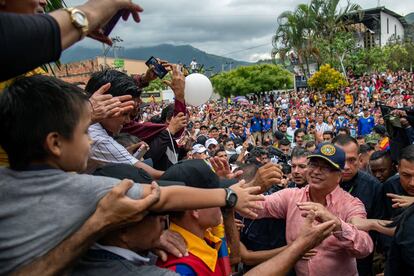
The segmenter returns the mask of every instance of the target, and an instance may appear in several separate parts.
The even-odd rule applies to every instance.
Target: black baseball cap
[[[226,180],[221,180],[218,176],[213,170],[210,164],[206,160],[198,159],[192,159],[190,160],[186,160],[180,161],[176,164],[167,169],[160,179],[164,181],[173,181],[184,182],[186,186],[198,188],[226,188],[238,182],[234,179]]]
[[[321,145],[320,143],[314,153],[308,156],[308,159],[312,159],[317,158],[323,159],[329,163],[332,167],[338,170],[343,170],[345,165],[345,152],[340,148],[330,143],[322,143]]]
[[[92,175],[111,177],[121,179],[129,179],[137,183],[150,183],[154,181],[150,175],[145,171],[143,169],[137,168],[131,165],[127,164],[110,164],[103,167],[97,169]],[[159,186],[169,186],[176,185],[185,186],[185,183],[182,181],[174,181],[160,180],[156,180]]]

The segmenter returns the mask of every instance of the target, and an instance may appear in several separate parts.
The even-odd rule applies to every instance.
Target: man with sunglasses
[[[362,202],[340,188],[341,173],[345,165],[345,151],[330,143],[321,143],[313,155],[308,156],[309,162],[306,174],[309,185],[301,189],[286,189],[265,197],[265,201],[258,204],[264,209],[259,211],[259,218],[267,217],[286,218],[286,235],[287,243],[290,244],[299,236],[300,226],[309,213],[315,213],[316,220],[320,222],[335,221],[335,226],[332,235],[325,240],[316,248],[317,254],[308,260],[301,259],[297,262],[295,268],[297,275],[358,275],[356,262],[356,258],[364,258],[373,251],[373,243],[367,232],[359,230],[348,222],[353,218],[366,218],[366,212]]]

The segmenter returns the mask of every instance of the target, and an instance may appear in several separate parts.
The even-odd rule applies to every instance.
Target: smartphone
[[[144,63],[149,67],[153,67],[154,72],[161,80],[168,72],[168,70],[164,68],[164,66],[158,62],[158,60],[152,56]]]
[[[122,15],[126,12],[128,11],[124,10],[119,10],[111,19],[102,29],[105,36],[109,36],[109,35],[115,26],[118,22]]]

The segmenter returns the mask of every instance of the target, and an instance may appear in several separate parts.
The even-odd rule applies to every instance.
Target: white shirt
[[[92,140],[91,149],[88,162],[88,167],[86,172],[90,173],[94,171],[98,168],[106,164],[113,163],[117,163],[134,165],[139,161],[125,149],[126,148],[121,145],[112,138],[102,126],[101,124],[97,123],[92,125],[88,128],[88,132],[91,139]]]
[[[323,132],[331,130],[330,129],[330,128],[325,122],[321,122],[323,123],[321,124],[316,123],[315,127],[317,132],[323,133]]]

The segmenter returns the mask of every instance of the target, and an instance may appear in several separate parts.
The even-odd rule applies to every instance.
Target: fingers
[[[386,193],[387,197],[389,197],[393,199],[400,199],[403,197],[401,196],[396,194],[390,193]]]
[[[97,91],[92,94],[94,95],[101,95],[105,93],[110,89],[111,85],[111,83],[108,83],[100,87]],[[113,97],[110,95],[106,95],[109,96],[111,98]]]
[[[132,96],[130,95],[125,95],[121,96],[114,97],[116,98],[121,102],[123,102],[128,101],[132,99]],[[133,103],[135,102],[133,101],[132,101]]]
[[[136,201],[138,207],[141,208],[142,211],[145,211],[153,205],[159,201],[160,197],[160,189],[157,183],[156,182],[152,182],[151,185],[151,192],[145,197]]]
[[[133,181],[128,179],[124,179],[117,185],[112,189],[112,192],[120,196],[125,195],[130,188],[132,187],[133,183]]]
[[[168,257],[167,253],[163,250],[159,249],[154,249],[153,252],[160,258],[161,258],[162,261],[165,262],[167,261]]]
[[[336,226],[336,225],[334,220],[331,220],[324,222],[316,226],[315,227],[316,230],[324,235],[328,235],[331,234],[331,233]]]
[[[167,230],[165,231],[164,231],[163,235],[165,235],[166,241],[163,245],[165,250],[177,257],[179,257],[188,256],[188,252],[186,243],[183,237],[178,233],[173,231]]]

